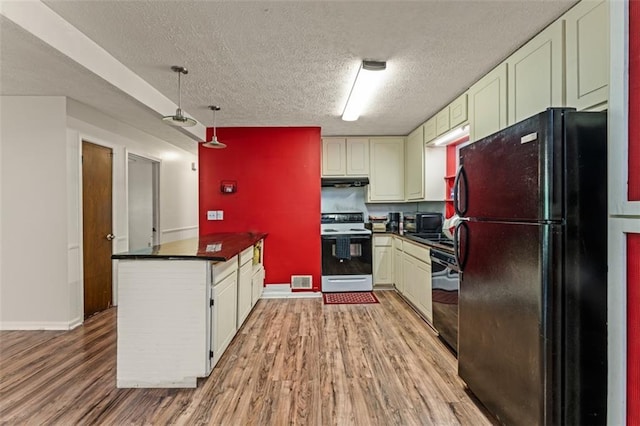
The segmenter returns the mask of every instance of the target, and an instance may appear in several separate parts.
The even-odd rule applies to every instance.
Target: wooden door
[[[83,141],[82,152],[83,208],[83,256],[84,278],[84,314],[85,318],[110,307],[112,303],[112,263],[111,259],[112,247],[112,150],[108,148]]]

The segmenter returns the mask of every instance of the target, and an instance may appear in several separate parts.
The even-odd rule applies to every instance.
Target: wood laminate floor
[[[88,319],[83,326],[69,332],[22,331],[0,332],[0,424],[155,424],[283,425],[288,424],[331,425],[486,425],[494,423],[474,402],[457,376],[455,358],[436,337],[434,333],[394,291],[378,291],[379,304],[355,305],[323,305],[321,299],[272,299],[259,302],[209,377],[199,380],[197,389],[119,389],[115,388],[116,366],[116,312],[114,308]]]

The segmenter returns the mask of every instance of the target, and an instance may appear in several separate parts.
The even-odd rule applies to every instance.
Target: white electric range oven
[[[366,229],[364,225],[364,212],[337,212],[335,213],[321,213],[322,268],[322,292],[333,292],[371,291],[373,287],[372,280],[372,253],[371,230]]]

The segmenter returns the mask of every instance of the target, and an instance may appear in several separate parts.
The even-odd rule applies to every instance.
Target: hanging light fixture
[[[213,112],[213,136],[211,141],[203,143],[203,147],[210,148],[214,148],[219,149],[226,148],[227,145],[223,143],[218,141],[216,133],[216,122],[215,118],[216,112],[222,109],[218,106],[211,105],[207,107]]]
[[[168,124],[173,126],[182,127],[189,127],[193,126],[197,123],[194,119],[184,116],[181,107],[181,74],[188,74],[188,70],[184,67],[180,66],[172,66],[170,69],[178,74],[178,86],[179,98],[178,107],[176,111],[175,115],[165,116],[163,117],[163,121]]]

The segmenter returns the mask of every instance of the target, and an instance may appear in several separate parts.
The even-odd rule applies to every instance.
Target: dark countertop
[[[410,233],[399,234],[398,232],[389,232],[379,233],[374,232],[372,235],[391,235],[400,237],[413,242],[421,244],[427,246],[431,248],[436,248],[442,251],[449,253],[453,253],[453,248],[450,246],[442,244],[436,241],[415,236]]]
[[[226,261],[230,259],[255,243],[269,235],[266,233],[251,233],[219,233],[206,235],[190,239],[175,241],[151,247],[133,251],[113,254],[111,259],[161,259],[184,260],[192,260],[197,259],[215,261]]]

